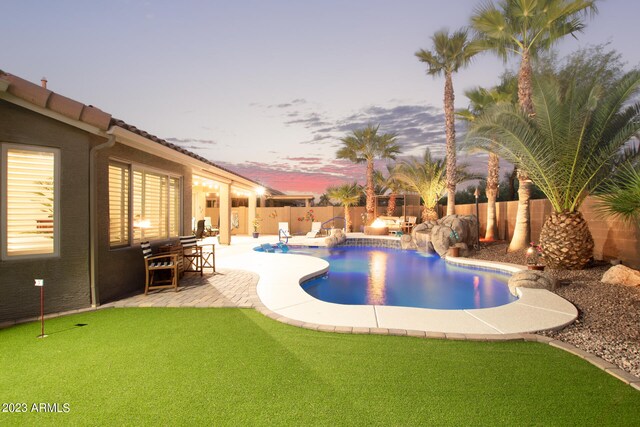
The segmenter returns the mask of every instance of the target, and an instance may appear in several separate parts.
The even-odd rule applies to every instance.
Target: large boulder
[[[329,237],[325,238],[325,242],[328,248],[329,247],[333,247],[345,242],[346,240],[346,236],[343,231],[342,229],[332,229]]]
[[[523,270],[512,275],[508,282],[509,289],[512,294],[516,296],[515,287],[521,287],[539,289],[544,289],[552,291],[556,289],[557,285],[557,280],[542,271],[536,270]]]
[[[436,221],[428,221],[415,227],[412,232],[412,237],[419,251],[425,252],[436,251],[441,257],[447,254],[449,247],[456,246],[461,247],[461,256],[468,256],[470,248],[476,245],[478,236],[477,231],[477,220],[475,216],[471,215],[448,215]]]
[[[603,283],[610,284],[614,284],[628,286],[640,286],[640,271],[635,270],[620,264],[612,267],[605,272],[601,280]]]

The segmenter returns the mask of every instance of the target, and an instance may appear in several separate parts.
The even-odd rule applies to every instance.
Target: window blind
[[[109,222],[110,246],[116,246],[127,245],[129,242],[129,179],[129,166],[115,163],[109,163]]]
[[[48,151],[13,149],[6,149],[6,156],[6,252],[7,256],[17,256],[47,254],[55,254],[55,241],[57,237],[56,220],[55,180],[56,170],[55,153]]]

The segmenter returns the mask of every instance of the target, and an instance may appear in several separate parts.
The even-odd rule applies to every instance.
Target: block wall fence
[[[637,269],[640,268],[640,227],[636,224],[631,224],[615,219],[601,217],[594,212],[594,200],[587,197],[580,210],[587,221],[595,243],[594,258],[604,260],[619,259],[626,265]],[[257,208],[257,214],[261,217],[260,234],[278,234],[278,222],[288,222],[292,234],[303,234],[311,230],[311,221],[306,220],[308,211],[312,211],[314,221],[324,222],[334,217],[344,217],[344,207],[306,207]],[[497,202],[498,235],[501,240],[509,241],[513,234],[518,202]],[[530,200],[531,215],[532,241],[538,242],[543,223],[552,210],[550,203],[546,199]],[[237,210],[240,222],[239,227],[233,230],[231,234],[251,234],[252,228],[248,225],[248,208],[232,208],[232,212]],[[351,207],[350,211],[354,231],[358,231],[362,223],[361,215],[364,211],[365,207]],[[463,215],[475,215],[475,204],[456,205],[456,213]],[[484,236],[486,228],[486,203],[479,203],[481,236]],[[336,227],[342,227],[342,222],[336,222]],[[446,207],[441,207],[441,216]]]
[[[594,258],[600,260],[619,259],[626,265],[636,269],[640,268],[640,227],[636,224],[632,224],[615,219],[602,217],[595,212],[593,198],[587,198],[580,209],[588,225],[594,240]],[[513,233],[515,224],[518,201],[498,202],[496,207],[499,239],[509,241]],[[545,220],[552,211],[551,205],[547,199],[530,200],[532,241],[538,242],[541,230]],[[484,236],[486,229],[486,203],[479,203],[480,235]],[[475,215],[475,204],[456,205],[456,214],[467,215]]]

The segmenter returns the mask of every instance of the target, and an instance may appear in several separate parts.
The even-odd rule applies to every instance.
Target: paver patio
[[[178,293],[171,289],[166,289],[151,291],[148,295],[140,294],[103,305],[102,307],[225,307],[254,308],[257,304],[255,289],[259,276],[251,272],[240,270],[230,270],[222,269],[215,273],[206,273],[202,276],[188,272],[179,282]]]

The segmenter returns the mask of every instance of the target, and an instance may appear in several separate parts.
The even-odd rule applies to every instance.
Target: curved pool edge
[[[525,334],[544,330],[559,329],[573,322],[578,316],[577,309],[570,303],[552,292],[536,289],[517,288],[519,299],[509,304],[491,308],[458,310],[441,310],[420,308],[368,305],[343,305],[321,301],[307,294],[300,285],[305,279],[326,273],[329,263],[318,258],[303,255],[256,253],[252,257],[262,261],[253,263],[253,270],[261,276],[256,288],[257,296],[268,310],[298,326],[306,325],[309,329],[341,331],[351,328],[386,333],[390,331],[402,335],[428,334],[434,336],[455,338],[457,334],[468,338],[474,336],[486,340],[487,336],[504,337],[513,334]],[[524,269],[517,265],[449,257],[447,263],[493,269],[511,273]]]

